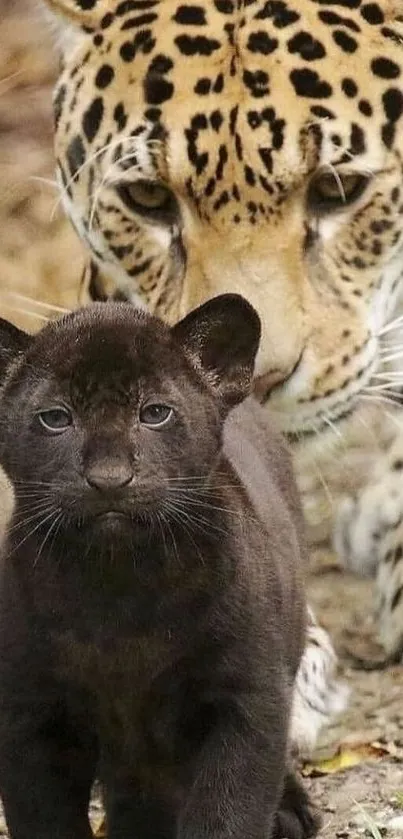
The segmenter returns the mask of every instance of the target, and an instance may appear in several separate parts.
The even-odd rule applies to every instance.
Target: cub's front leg
[[[270,836],[275,814],[282,790],[282,780],[285,770],[286,734],[284,723],[274,726],[272,738],[265,723],[261,728],[255,721],[250,721],[245,713],[236,707],[229,707],[220,711],[221,718],[203,746],[193,768],[193,782],[179,820],[178,839],[261,839],[266,839]]]
[[[176,811],[173,804],[162,797],[161,792],[138,786],[132,781],[126,782],[119,780],[118,774],[106,784],[104,797],[107,816],[107,833],[108,839],[162,839],[176,839]]]
[[[277,829],[281,823],[277,818],[284,789],[286,772],[287,727],[280,700],[272,705],[270,711],[264,710],[266,697],[256,698],[251,708],[234,704],[220,709],[217,724],[204,744],[193,766],[193,782],[189,790],[185,804],[179,818],[178,839],[266,839],[279,836]],[[310,832],[301,831],[292,834],[290,839],[302,839],[313,835],[310,822]],[[288,800],[284,807],[290,809]],[[260,705],[261,712],[256,713]]]
[[[3,802],[10,839],[91,839],[92,833],[88,818],[88,810],[91,787],[96,770],[97,746],[92,734],[69,719],[67,714],[57,705],[48,705],[49,698],[44,696],[42,702],[23,703],[24,685],[20,685],[20,701],[15,701],[10,709],[6,709],[4,701],[0,704],[0,792]]]

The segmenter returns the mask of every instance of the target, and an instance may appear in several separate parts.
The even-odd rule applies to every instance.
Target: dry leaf
[[[369,760],[378,760],[387,755],[393,754],[393,749],[376,742],[371,743],[363,743],[352,746],[346,745],[340,745],[334,755],[328,758],[322,759],[305,764],[302,770],[302,774],[306,776],[325,775],[336,773],[360,764]]]

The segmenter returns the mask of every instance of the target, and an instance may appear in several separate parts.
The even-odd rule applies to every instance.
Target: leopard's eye
[[[359,173],[351,173],[337,172],[337,170],[321,171],[314,175],[309,185],[307,195],[307,204],[309,211],[317,215],[323,215],[338,211],[352,204],[362,196],[370,180],[370,176]]]
[[[171,194],[167,187],[161,184],[145,181],[138,181],[128,186],[127,188],[132,199],[136,203],[146,209],[161,209],[170,200]]]
[[[146,216],[169,220],[178,214],[178,206],[175,197],[168,187],[161,183],[144,180],[140,180],[132,183],[126,183],[118,185],[118,192],[121,198],[128,207],[136,212]]]

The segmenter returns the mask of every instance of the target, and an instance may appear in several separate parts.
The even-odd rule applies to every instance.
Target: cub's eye
[[[67,430],[67,428],[71,426],[73,422],[72,413],[66,408],[61,406],[57,406],[38,413],[38,419],[44,429],[51,434],[60,434]]]
[[[178,214],[178,209],[176,199],[170,190],[163,184],[156,182],[143,180],[139,180],[131,184],[121,184],[118,188],[118,192],[121,198],[128,207],[138,213],[152,217],[162,219],[166,218],[169,221]]]
[[[140,411],[140,420],[142,424],[156,428],[163,426],[169,422],[173,415],[173,409],[165,404],[156,404],[148,404],[142,407]]]
[[[311,181],[307,193],[307,204],[310,211],[318,215],[325,214],[338,211],[352,204],[360,198],[364,192],[370,180],[369,176],[358,173],[340,173],[335,170],[333,171],[323,171],[316,174]]]

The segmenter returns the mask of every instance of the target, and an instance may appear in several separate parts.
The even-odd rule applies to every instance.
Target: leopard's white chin
[[[303,355],[295,370],[285,381],[261,396],[261,401],[270,411],[278,426],[293,442],[297,443],[309,437],[331,437],[342,433],[337,429],[359,409],[369,401],[371,381],[379,366],[379,343],[376,336],[372,336],[361,350],[346,367],[344,377],[336,385],[326,379],[322,381],[315,372],[315,363],[308,350]],[[258,381],[256,387],[256,394],[259,399],[261,386]],[[317,377],[320,382],[321,394],[315,382]]]

